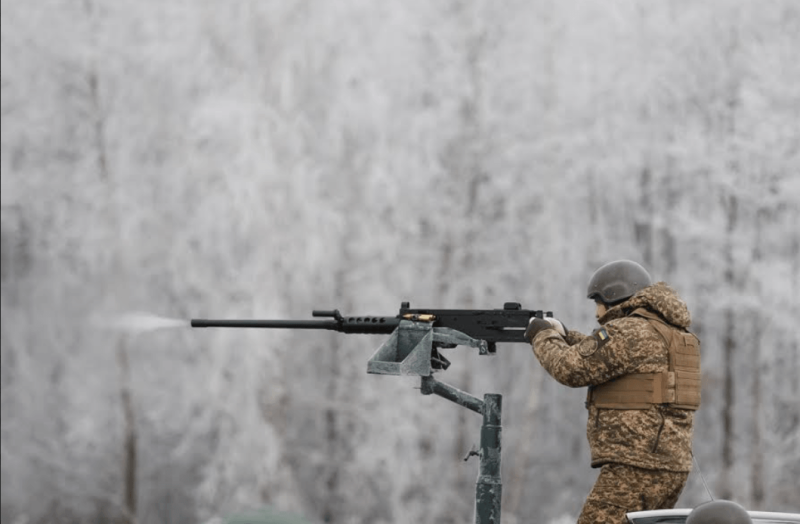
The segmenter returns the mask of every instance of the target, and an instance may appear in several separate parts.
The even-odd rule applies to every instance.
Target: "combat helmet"
[[[686,521],[686,524],[754,524],[747,511],[741,506],[734,502],[726,500],[714,500],[699,505],[693,509]]]
[[[588,298],[601,301],[606,304],[616,304],[632,296],[642,289],[651,285],[652,281],[648,272],[638,263],[628,260],[618,260],[604,265],[595,271],[589,282],[587,293]]]

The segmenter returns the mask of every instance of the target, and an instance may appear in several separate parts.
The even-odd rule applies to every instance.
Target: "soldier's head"
[[[595,271],[588,284],[587,297],[598,303],[598,314],[601,308],[606,309],[618,304],[631,297],[639,291],[652,284],[652,280],[648,272],[638,263],[628,260],[618,260],[604,265]]]
[[[701,504],[694,508],[686,520],[686,524],[754,524],[747,511],[741,506],[734,502],[726,500],[715,500]]]

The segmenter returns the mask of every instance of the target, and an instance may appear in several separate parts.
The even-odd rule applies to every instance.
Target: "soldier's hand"
[[[554,318],[550,317],[546,317],[544,320],[548,321],[552,326],[552,328],[556,330],[561,336],[566,336],[567,329],[562,322]]]
[[[530,321],[524,335],[525,338],[530,344],[537,333],[545,329],[554,329],[562,336],[566,336],[567,331],[562,322],[550,317],[544,318],[533,317]]]

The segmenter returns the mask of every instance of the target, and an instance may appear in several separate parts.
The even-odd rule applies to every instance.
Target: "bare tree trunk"
[[[642,253],[644,266],[653,268],[653,223],[652,219],[653,209],[653,203],[651,198],[652,186],[652,174],[651,167],[646,165],[641,169],[640,178],[640,200],[641,210],[639,216],[634,225],[634,229],[635,239]]]
[[[735,363],[737,348],[737,341],[734,335],[736,331],[736,317],[734,307],[729,307],[725,312],[722,351],[724,371],[723,382],[722,437],[722,466],[724,483],[720,494],[721,498],[732,498],[732,488],[728,480],[732,475],[732,471],[735,458],[734,443],[735,394],[734,390],[735,374]],[[727,214],[727,226],[728,244],[726,252],[726,268],[724,274],[725,287],[734,291],[736,285],[735,278],[735,262],[733,258],[733,239],[738,212],[738,199],[731,194],[724,203]]]
[[[764,418],[762,414],[763,404],[761,373],[767,368],[762,363],[762,337],[764,320],[760,311],[756,311],[754,318],[752,356],[751,360],[754,364],[754,369],[751,395],[753,403],[751,413],[752,436],[750,458],[750,474],[752,501],[754,507],[760,506],[764,501],[765,492],[764,487],[764,464],[763,441],[761,427],[761,422]],[[754,236],[755,244],[752,253],[752,262],[755,267],[761,263],[762,255],[761,243],[763,223],[768,213],[766,209],[762,208],[757,211]],[[758,295],[763,292],[759,288]]]
[[[117,358],[120,371],[120,394],[123,411],[124,429],[123,452],[123,487],[124,499],[123,504],[127,524],[135,524],[137,507],[137,439],[138,441],[132,397],[130,389],[130,370],[126,344],[127,340],[123,337],[119,341],[117,351]]]
[[[733,478],[733,467],[735,460],[735,438],[734,431],[735,405],[735,362],[737,350],[736,325],[736,316],[734,307],[728,307],[725,314],[723,345],[724,376],[723,387],[723,426],[722,463],[725,481],[720,496],[724,498],[732,498],[734,491],[729,481]],[[741,79],[736,68],[736,62],[739,46],[739,27],[732,27],[731,36],[727,46],[725,58],[728,62],[729,74],[727,89],[726,111],[723,115],[721,130],[724,139],[731,145],[727,153],[728,157],[726,168],[730,173],[738,173],[741,168],[736,154],[737,115],[740,104]],[[725,287],[733,293],[739,292],[736,276],[737,270],[734,256],[737,224],[739,212],[739,201],[734,193],[724,196],[723,204],[727,217],[727,242],[724,279]]]
[[[761,431],[761,418],[760,413],[763,408],[762,404],[761,377],[762,368],[759,357],[759,345],[761,337],[761,329],[757,325],[754,340],[756,341],[755,350],[755,371],[753,379],[752,390],[753,403],[752,410],[752,425],[753,429],[750,458],[751,456],[751,470],[750,475],[753,507],[760,507],[764,500],[764,456],[762,446],[763,441]],[[756,323],[760,325],[761,319],[756,317]]]
[[[93,60],[86,75],[86,80],[89,90],[89,96],[91,107],[91,113],[93,120],[93,124],[95,147],[100,178],[106,182],[109,178],[109,170],[107,153],[106,134],[106,127],[105,114],[102,105],[100,80],[96,63]],[[90,24],[94,25],[95,12],[94,3],[90,0],[84,0],[83,4]],[[97,47],[96,41],[93,47]]]

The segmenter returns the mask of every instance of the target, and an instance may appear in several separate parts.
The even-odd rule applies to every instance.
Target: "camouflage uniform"
[[[585,503],[577,524],[626,524],[626,512],[674,507],[690,473],[644,469],[617,463],[608,463],[603,465],[597,480]]]
[[[601,409],[589,403],[587,430],[592,466],[603,468],[592,492],[586,502],[578,524],[625,522],[624,512],[631,511],[673,507],[684,486],[692,465],[691,444],[694,411],[654,403],[643,409]],[[669,349],[665,341],[646,319],[631,314],[636,308],[645,308],[657,314],[673,328],[687,329],[691,321],[687,306],[669,286],[662,282],[644,288],[624,302],[609,309],[599,320],[602,327],[590,337],[570,330],[564,338],[552,329],[545,329],[537,333],[532,342],[535,355],[547,372],[559,382],[571,387],[596,386],[629,374],[659,373],[669,368]]]

